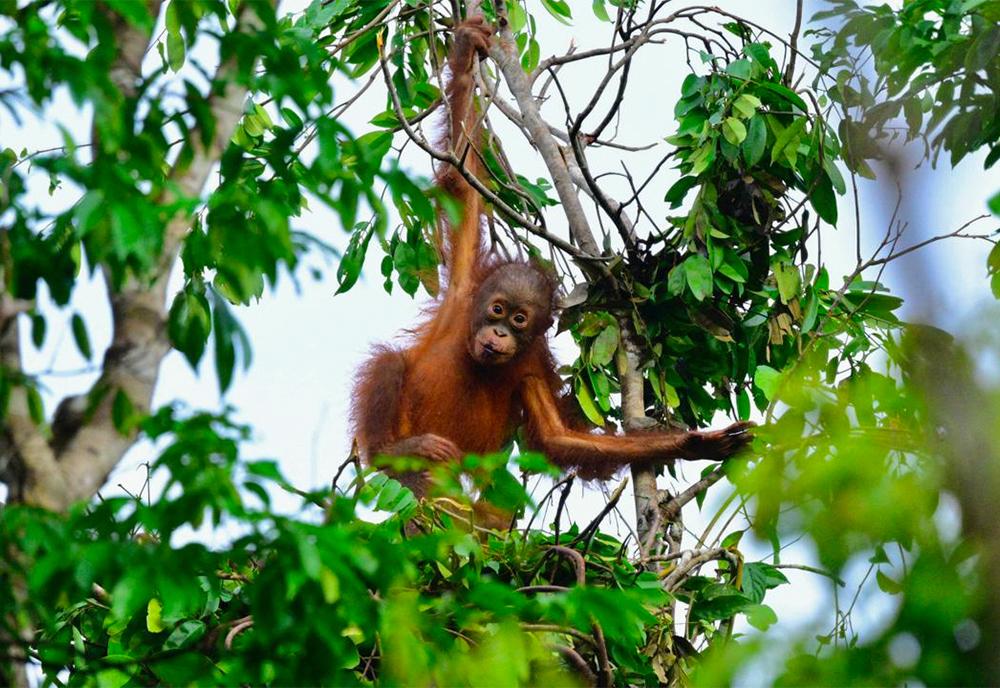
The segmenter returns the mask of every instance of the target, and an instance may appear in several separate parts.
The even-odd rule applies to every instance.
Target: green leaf
[[[691,189],[699,184],[698,178],[692,176],[684,176],[672,185],[666,194],[664,200],[670,203],[672,208],[676,208],[680,206],[687,194]]]
[[[78,349],[85,359],[90,360],[92,359],[93,354],[87,330],[83,319],[78,313],[74,313],[71,319],[71,327],[75,343]]]
[[[821,175],[816,181],[810,193],[809,198],[810,202],[821,218],[826,222],[832,225],[836,225],[838,214],[838,209],[836,196],[830,178],[825,175]]]
[[[740,420],[749,420],[751,409],[749,394],[745,388],[741,388],[737,394],[736,400],[737,404],[737,413]]]
[[[125,392],[120,388],[116,390],[112,405],[112,418],[115,428],[123,435],[128,435],[136,426],[140,419],[134,405]]]
[[[227,299],[212,288],[212,322],[216,370],[220,394],[224,395],[231,385],[236,364],[237,353],[241,354],[243,371],[248,369],[252,359],[252,350],[249,338],[245,330],[229,309]]]
[[[765,631],[778,621],[778,617],[772,608],[766,605],[759,604],[749,607],[744,610],[748,623],[755,628],[761,631]]]
[[[988,207],[991,212],[996,216],[1000,217],[1000,192],[991,197],[988,202]]]
[[[254,461],[248,461],[245,465],[246,471],[250,474],[268,479],[283,484],[287,482],[281,472],[277,462],[273,460],[256,460]]]
[[[993,273],[1000,272],[1000,241],[999,243],[994,244],[988,256],[987,267],[989,273]]]
[[[799,293],[801,280],[799,271],[797,267],[789,263],[779,263],[774,266],[774,272],[781,301],[787,304],[791,302]]]
[[[572,18],[571,9],[565,0],[541,0],[542,4],[549,13],[563,24],[570,25],[568,20]]]
[[[336,602],[340,597],[340,582],[336,575],[327,567],[323,566],[320,571],[320,575],[319,579],[321,588],[323,593],[324,601],[329,604]]]
[[[685,266],[685,273],[688,285],[695,298],[700,301],[712,293],[713,285],[712,270],[707,258],[700,254],[693,254],[684,262]]]
[[[756,165],[760,161],[764,154],[767,137],[767,128],[763,116],[755,116],[749,120],[746,137],[741,146],[742,152],[747,165],[751,167]]]
[[[900,593],[904,590],[902,584],[890,578],[880,570],[876,572],[876,578],[878,586],[882,591],[888,594],[895,595]]]
[[[603,427],[604,423],[604,418],[597,407],[590,390],[585,382],[577,378],[575,385],[575,394],[580,407],[584,414],[590,422],[599,427]]]
[[[890,560],[882,545],[875,546],[875,548],[872,556],[868,559],[869,563],[876,564],[889,564]]]
[[[280,113],[282,117],[289,126],[293,128],[301,128],[303,125],[303,120],[295,111],[287,107],[280,108]]]
[[[191,645],[202,637],[206,631],[206,627],[205,623],[199,620],[187,620],[180,624],[168,637],[163,646],[163,650],[172,650],[187,647]]]
[[[787,578],[780,570],[769,564],[762,562],[749,562],[744,565],[743,574],[742,589],[749,599],[756,603],[762,602],[768,589],[772,589],[789,582]]]
[[[133,678],[126,672],[116,668],[107,668],[98,670],[95,676],[97,688],[124,688]],[[107,656],[103,661],[108,661]],[[131,658],[126,656],[125,658],[131,660]]]
[[[844,195],[847,189],[845,180],[834,160],[829,156],[825,156],[823,162],[823,168],[834,188],[839,195]]]
[[[147,606],[146,623],[147,630],[151,633],[159,633],[166,629],[162,621],[162,605],[157,598],[151,598]]]
[[[780,383],[781,374],[778,370],[766,365],[758,365],[754,373],[754,384],[764,395],[768,401],[772,401]]]
[[[610,363],[618,346],[619,340],[619,333],[617,325],[612,325],[603,329],[594,340],[591,346],[591,365],[598,367],[602,367]]]
[[[972,10],[988,2],[991,2],[995,0],[964,0],[959,11],[962,14],[967,14]]]
[[[773,164],[786,157],[786,152],[790,151],[793,158],[800,141],[800,136],[804,129],[807,121],[803,116],[795,119],[793,123],[777,136],[777,139],[771,151],[771,163]]]
[[[185,356],[192,368],[196,369],[204,352],[211,329],[211,319],[209,306],[204,294],[195,293],[192,288],[186,288],[177,294],[170,309],[168,323],[168,334],[174,346]]]
[[[691,159],[692,168],[689,173],[694,176],[698,176],[710,167],[714,161],[716,156],[716,142],[714,138],[711,138],[702,145],[693,155]]]
[[[743,80],[749,80],[752,72],[752,64],[750,60],[744,59],[738,59],[728,64],[725,70],[727,74]]]
[[[735,530],[724,537],[720,543],[720,547],[727,549],[737,547],[743,536],[746,532],[746,530]]]
[[[600,20],[606,22],[611,22],[605,5],[604,0],[594,0],[592,6],[594,15]]]
[[[705,78],[693,73],[689,73],[682,82],[681,92],[682,98],[687,99],[691,98],[700,92],[706,82]]]
[[[527,49],[522,57],[521,63],[524,70],[528,72],[532,71],[537,67],[540,60],[540,44],[532,37],[528,42]]]
[[[816,323],[818,316],[819,304],[819,300],[816,295],[814,289],[810,287],[807,291],[808,295],[805,306],[801,328],[803,333],[811,331]]]
[[[701,108],[697,108],[684,115],[680,122],[676,135],[677,137],[690,136],[700,138],[704,134],[706,123],[708,120],[708,114]]]
[[[176,72],[180,70],[185,60],[185,43],[181,31],[181,25],[178,4],[181,0],[172,0],[168,6],[165,15],[165,26],[167,34],[167,53],[168,63],[172,71]]]
[[[763,82],[757,85],[759,88],[770,92],[780,97],[798,108],[804,113],[808,110],[805,101],[792,90],[780,84],[772,82]]]
[[[30,315],[31,323],[31,340],[36,349],[40,349],[44,343],[47,327],[47,322],[44,316],[39,313],[33,313]]]
[[[338,267],[337,276],[339,286],[336,292],[338,294],[346,292],[356,283],[362,268],[369,243],[373,234],[373,226],[369,223],[361,223],[356,226]]]
[[[33,422],[38,425],[44,424],[45,419],[44,403],[41,396],[37,388],[32,384],[26,384],[25,389],[29,410],[29,414]]]
[[[685,262],[682,262],[672,268],[669,274],[667,283],[668,293],[672,296],[678,296],[683,292],[686,281],[686,271]]]
[[[744,595],[733,592],[729,594],[718,594],[706,600],[700,600],[692,605],[690,616],[692,621],[718,621],[728,619],[754,606]],[[728,590],[734,590],[729,586],[725,586]]]
[[[744,261],[732,250],[727,250],[723,261],[719,266],[718,271],[738,284],[745,284],[749,277],[749,269]]]
[[[740,121],[732,116],[724,120],[722,124],[722,131],[725,138],[731,145],[738,146],[747,138],[747,130],[745,125]]]
[[[762,105],[760,99],[753,95],[748,93],[743,93],[733,102],[732,109],[741,119],[750,119]]]

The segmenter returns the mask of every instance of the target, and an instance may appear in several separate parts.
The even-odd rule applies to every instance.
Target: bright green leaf
[[[769,401],[773,400],[778,388],[781,376],[781,373],[772,367],[765,365],[758,365],[754,374],[754,384],[764,395]]]
[[[745,125],[740,121],[732,116],[724,120],[722,124],[722,131],[725,138],[731,145],[738,146],[747,138],[747,130]]]
[[[162,605],[157,598],[151,598],[147,606],[146,624],[147,630],[151,633],[158,633],[164,631],[165,627],[162,621]]]

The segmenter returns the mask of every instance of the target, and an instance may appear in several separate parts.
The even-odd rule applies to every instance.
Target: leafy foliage
[[[643,366],[660,415],[676,414],[688,424],[708,423],[718,409],[747,420],[753,405],[766,410],[775,396],[769,378],[798,359],[803,349],[819,341],[832,356],[829,366],[868,356],[877,347],[872,341],[899,324],[893,312],[903,303],[878,284],[854,279],[843,290],[832,286],[826,268],[809,261],[809,241],[819,229],[820,221],[835,225],[838,216],[836,196],[847,190],[837,164],[842,151],[836,135],[803,98],[782,83],[782,73],[765,43],[747,41],[739,57],[727,63],[712,59],[708,75],[688,75],[674,113],[678,120],[677,133],[668,138],[683,176],[667,190],[665,200],[676,209],[695,191],[688,213],[670,218],[672,232],[639,255],[620,262],[616,269],[631,292],[624,319],[646,343],[649,359]],[[613,390],[611,359],[598,339],[617,324],[599,310],[621,310],[622,302],[615,294],[592,288],[584,301],[568,309],[561,321],[583,344],[584,357],[577,362],[578,398],[586,411],[588,394],[606,414]],[[803,201],[787,203],[795,192],[803,195]]]
[[[841,138],[849,143],[847,161],[858,172],[871,178],[875,175],[866,161],[883,158],[881,147],[901,136],[908,140],[923,139],[927,155],[948,151],[953,166],[968,154],[982,148],[986,150],[985,167],[990,168],[1000,157],[1000,121],[998,104],[1000,77],[1000,3],[993,0],[958,2],[939,0],[908,2],[897,12],[887,5],[862,7],[850,0],[831,0],[832,8],[815,14],[814,20],[835,19],[843,23],[837,32],[826,30],[816,31],[823,38],[814,45],[813,53],[823,72],[831,74],[838,84],[828,94],[845,112],[841,125]],[[873,58],[874,78],[863,70],[860,63],[869,56]],[[899,116],[905,117],[906,127],[894,126]]]
[[[658,683],[682,668],[670,665],[674,643],[690,644],[672,634],[670,595],[660,585],[656,572],[630,562],[625,545],[590,526],[553,531],[470,532],[467,501],[454,472],[454,489],[431,504],[417,504],[409,490],[384,474],[366,471],[351,478],[347,490],[302,492],[287,484],[274,461],[241,461],[238,448],[249,432],[225,416],[198,414],[184,418],[167,408],[143,423],[149,436],[169,441],[151,467],[151,478],[168,477],[163,497],[153,501],[116,496],[62,515],[13,505],[0,512],[0,548],[15,553],[0,566],[0,601],[37,630],[31,651],[49,680],[81,685],[226,683],[355,685],[372,681],[456,684],[478,683],[484,675],[504,684],[576,681],[557,658],[571,651],[598,672],[603,665],[620,683]],[[722,564],[718,576],[698,578],[677,595],[696,604],[701,625],[742,614],[759,614],[765,590],[785,582],[780,573],[762,563],[742,566],[742,589],[729,564]],[[484,457],[465,467],[481,475],[480,488],[506,507],[535,510],[519,482],[505,470],[506,457]],[[272,496],[279,490],[301,495],[301,509],[291,517],[272,508]],[[209,548],[195,534],[213,533],[225,543]],[[538,458],[524,457],[525,465],[542,468]]]
[[[618,210],[594,193],[603,215],[626,239],[622,252],[605,228],[599,251],[569,270],[546,217],[562,210],[557,180],[518,174],[495,137],[483,151],[492,243],[542,259],[530,232],[553,244],[549,267],[576,285],[565,298],[559,324],[580,343],[580,356],[563,371],[584,417],[596,426],[623,419],[617,398],[630,357],[638,359],[645,411],[662,422],[707,425],[718,411],[743,419],[764,414],[753,456],[705,471],[687,499],[702,508],[708,486],[725,477],[732,487],[693,549],[636,557],[633,543],[600,532],[609,508],[584,527],[561,522],[569,477],[534,504],[502,456],[470,457],[437,476],[443,493],[421,503],[389,473],[349,470],[330,489],[303,491],[287,483],[275,461],[244,461],[239,452],[250,431],[223,415],[153,410],[101,380],[81,406],[89,421],[103,402],[118,435],[158,441],[150,476],[166,483],[162,494],[104,498],[61,514],[9,503],[0,512],[0,638],[7,659],[30,658],[53,684],[115,686],[157,684],[478,684],[669,684],[730,682],[776,643],[741,633],[748,626],[763,632],[779,621],[768,592],[787,583],[783,549],[804,536],[815,548],[819,573],[840,588],[861,562],[866,579],[899,602],[882,627],[863,637],[838,595],[831,624],[779,648],[778,683],[982,683],[1000,616],[993,504],[998,485],[996,447],[982,429],[996,426],[996,390],[978,380],[959,347],[940,331],[904,324],[879,274],[888,257],[860,261],[839,284],[814,246],[841,222],[846,173],[871,178],[888,142],[922,140],[933,159],[946,150],[952,165],[977,150],[997,160],[998,3],[994,0],[916,0],[896,9],[838,0],[816,19],[842,19],[838,30],[814,29],[813,88],[801,85],[774,34],[711,7],[679,9],[666,24],[689,20],[696,28],[678,33],[698,63],[684,81],[664,136],[678,177],[666,183],[652,175]],[[314,0],[298,15],[278,16],[268,1],[167,0],[161,33],[145,2],[64,0],[0,4],[0,67],[17,85],[0,90],[0,106],[16,122],[48,113],[64,93],[92,120],[92,136],[46,150],[0,149],[0,354],[0,478],[14,486],[26,473],[7,461],[13,405],[49,448],[61,443],[60,413],[47,425],[41,382],[16,366],[17,323],[30,324],[30,342],[41,348],[57,314],[38,305],[41,293],[66,310],[85,268],[106,278],[112,310],[158,318],[141,299],[161,288],[179,256],[184,279],[153,328],[195,368],[210,354],[223,392],[251,361],[251,342],[234,315],[287,275],[296,281],[312,259],[335,260],[339,293],[356,285],[370,249],[380,251],[385,290],[438,293],[438,213],[454,217],[454,202],[399,166],[400,139],[440,110],[451,4]],[[587,13],[563,0],[507,4],[507,19],[520,65],[533,76],[554,75],[560,65],[544,58],[536,9],[566,24]],[[593,0],[590,11],[613,32],[624,65],[642,41],[644,5],[628,0]],[[334,93],[333,83],[369,83],[382,73],[391,92],[359,136],[340,117],[357,100]],[[484,500],[529,520],[508,533],[476,529],[461,473]],[[626,92],[625,76],[611,110],[591,135],[566,107],[567,140],[586,181],[584,145],[599,145]],[[343,252],[295,226],[317,204],[331,210],[350,237]],[[136,34],[155,46],[141,71],[123,79],[123,49]],[[81,356],[94,361],[90,314],[72,311],[69,330]],[[771,547],[767,561],[745,561],[741,541],[750,532]],[[70,207],[51,207],[31,191],[39,185],[76,194]],[[637,200],[644,189],[671,208],[664,222]],[[941,526],[950,499],[966,522],[952,535]],[[646,235],[629,241],[629,216],[651,220]],[[1000,297],[1000,252],[987,258],[993,290]],[[222,101],[240,88],[230,135]],[[541,457],[521,456],[523,471],[550,472]],[[295,495],[295,513],[276,506],[281,493]],[[114,363],[129,347],[116,344],[104,357]]]

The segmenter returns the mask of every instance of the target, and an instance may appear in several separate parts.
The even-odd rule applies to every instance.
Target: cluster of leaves
[[[559,659],[570,657],[622,684],[661,684],[683,668],[674,657],[695,654],[689,639],[673,635],[671,596],[661,587],[659,574],[629,561],[624,544],[590,526],[554,531],[470,532],[466,499],[456,476],[440,482],[448,492],[433,505],[418,504],[400,482],[370,470],[354,475],[347,490],[301,492],[287,484],[273,461],[240,461],[239,448],[248,431],[225,417],[202,414],[182,418],[167,408],[145,421],[145,432],[169,443],[152,465],[152,479],[167,478],[163,497],[155,501],[112,496],[62,516],[27,507],[9,506],[0,513],[0,548],[9,554],[0,565],[1,633],[16,638],[26,626],[36,630],[25,647],[51,681],[61,684],[112,686],[203,683],[296,685],[353,685],[374,680],[423,684],[476,684],[485,676],[502,685],[587,683],[581,665]],[[746,614],[756,623],[768,624],[774,613],[761,604],[766,591],[786,581],[779,571],[763,563],[742,563],[734,546],[716,574],[691,578],[676,597],[691,604],[691,633],[714,634],[737,614]],[[531,508],[529,497],[502,457],[468,458],[465,468],[497,506],[509,509]],[[271,502],[278,492],[292,493],[302,506],[295,516],[283,515]],[[192,535],[212,530],[226,543],[211,549]],[[538,458],[524,457],[523,466],[549,470]],[[383,515],[380,523],[359,516],[372,510]]]
[[[762,455],[733,473],[732,478],[744,502],[753,508],[752,525],[757,534],[773,543],[776,558],[782,544],[805,533],[811,534],[821,568],[838,585],[860,567],[882,592],[895,597],[898,609],[883,626],[861,635],[850,617],[862,591],[848,604],[836,607],[831,624],[791,645],[778,682],[782,685],[855,683],[860,676],[879,684],[919,682],[926,684],[971,685],[985,681],[984,666],[976,662],[985,583],[976,558],[984,555],[973,543],[941,529],[941,501],[948,468],[941,442],[952,443],[959,434],[976,431],[966,426],[934,426],[927,410],[928,399],[936,393],[915,370],[938,370],[941,356],[925,361],[932,351],[949,351],[948,358],[961,355],[947,334],[929,327],[910,327],[904,336],[886,343],[889,360],[884,373],[863,364],[851,375],[831,382],[824,358],[812,353],[777,381],[777,397],[787,410],[760,433]],[[716,647],[699,668],[699,679],[711,684],[728,682],[760,648],[750,644],[743,647]],[[996,444],[985,449],[996,456]]]
[[[817,335],[842,337],[843,348],[828,363],[834,368],[872,351],[870,338],[897,324],[893,312],[902,301],[885,293],[881,285],[855,280],[842,292],[831,286],[827,269],[808,262],[807,242],[823,221],[832,225],[837,221],[836,195],[845,193],[845,182],[836,166],[842,151],[836,135],[800,95],[783,84],[781,71],[764,43],[746,41],[741,57],[724,64],[712,60],[708,74],[687,76],[675,112],[680,127],[668,141],[677,147],[676,158],[683,176],[666,192],[666,200],[676,209],[695,191],[688,214],[671,219],[674,231],[635,259],[623,260],[618,269],[630,292],[626,322],[647,342],[650,355],[644,369],[655,404],[661,412],[674,411],[689,425],[708,423],[718,409],[748,419],[753,402],[760,410],[768,407],[776,373],[792,363]],[[620,325],[600,307],[616,306],[615,295],[593,291],[562,318],[581,342],[583,353],[576,366],[577,396],[589,417],[597,422],[609,411],[613,355]],[[806,201],[820,218],[811,223]],[[730,29],[744,37],[743,28],[734,24]]]
[[[902,136],[907,141],[923,139],[927,155],[936,160],[942,150],[949,152],[952,166],[978,149],[986,149],[985,168],[990,168],[1000,157],[1000,3],[995,0],[922,0],[906,3],[897,11],[886,5],[860,6],[852,0],[830,0],[831,8],[816,14],[814,20],[835,19],[843,24],[835,31],[821,29],[813,32],[821,38],[813,45],[813,56],[824,72],[836,78],[836,88],[830,89],[828,96],[844,110],[840,134],[846,145],[845,160],[860,175],[875,178],[867,161],[884,157],[881,147]],[[874,75],[862,67],[870,56]],[[905,127],[898,126],[900,115],[905,119]]]

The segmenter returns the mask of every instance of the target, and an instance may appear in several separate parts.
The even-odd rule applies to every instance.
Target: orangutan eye
[[[491,312],[496,315],[503,315],[504,310],[502,305],[498,303],[494,303],[491,307]]]
[[[527,324],[527,319],[525,315],[521,314],[518,314],[513,317],[513,321],[516,326],[522,327]]]

